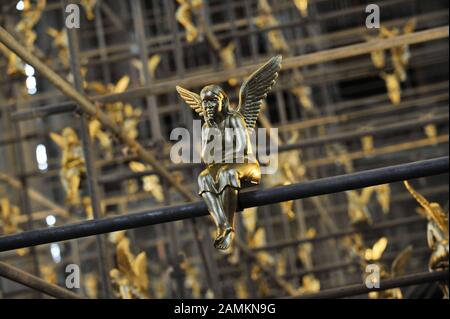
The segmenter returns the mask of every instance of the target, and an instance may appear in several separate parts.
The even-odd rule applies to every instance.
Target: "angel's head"
[[[67,127],[63,129],[62,134],[63,138],[66,140],[67,144],[76,144],[79,142],[78,137],[74,129],[69,127]]]
[[[228,107],[228,97],[224,91],[220,86],[216,85],[208,85],[203,88],[200,93],[201,103],[202,103],[202,107],[205,111],[207,119],[213,120],[217,113],[221,113],[224,109]]]

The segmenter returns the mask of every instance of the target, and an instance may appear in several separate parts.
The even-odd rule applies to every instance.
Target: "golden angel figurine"
[[[360,194],[355,190],[346,191],[348,202],[348,216],[352,225],[354,226],[372,224],[372,218],[367,205],[370,199],[373,189],[369,187],[368,188],[364,188]]]
[[[295,6],[301,14],[302,17],[304,18],[308,16],[308,0],[294,0],[294,4]]]
[[[259,183],[261,176],[260,168],[252,149],[250,139],[250,134],[255,126],[263,100],[274,85],[281,67],[281,56],[275,56],[253,73],[241,86],[239,96],[239,105],[235,108],[230,105],[228,96],[219,85],[208,85],[201,90],[200,95],[177,86],[177,91],[190,107],[203,117],[205,122],[202,128],[202,148],[201,157],[207,168],[198,176],[199,193],[207,204],[210,213],[217,227],[217,235],[213,245],[218,249],[224,250],[230,247],[234,230],[234,215],[237,208],[238,195],[242,182]],[[225,145],[223,151],[217,152],[217,146],[212,155],[210,147],[215,144]]]
[[[432,202],[431,203],[411,186],[408,181],[404,181],[406,188],[421,206],[424,210],[422,214],[428,219],[427,232],[427,239],[428,245],[432,252],[429,261],[429,271],[436,271],[448,269],[449,265],[449,226],[448,215],[438,203]],[[441,289],[444,295],[444,298],[448,299],[449,297],[448,283],[441,283]]]
[[[50,133],[50,136],[55,143],[61,148],[62,152],[60,178],[66,194],[66,199],[69,204],[76,205],[80,204],[79,188],[81,180],[81,174],[85,173],[85,164],[83,150],[79,139],[75,130],[69,127],[63,128],[62,135],[55,133]]]
[[[407,77],[406,70],[411,56],[408,44],[397,47],[391,48],[391,54],[393,66],[396,74],[400,81],[403,82],[405,81]],[[417,23],[416,19],[410,19],[403,28],[403,34],[408,34],[413,32],[415,28]],[[394,35],[400,34],[400,31],[397,27],[390,32]]]
[[[55,273],[55,268],[53,265],[49,264],[44,264],[39,267],[42,279],[48,282],[49,283],[56,285],[58,283],[57,276],[56,271]]]
[[[61,62],[64,67],[69,67],[69,58],[68,37],[67,31],[65,28],[60,31],[57,30],[51,27],[47,28],[47,34],[53,38],[53,45],[58,51],[58,56]]]
[[[95,16],[93,11],[96,4],[97,4],[97,0],[81,0],[80,3],[84,8],[86,12],[86,18],[89,20],[93,20]]]
[[[194,24],[192,20],[194,12],[200,8],[203,4],[203,0],[176,0],[180,5],[176,11],[176,18],[179,23],[185,28],[186,32],[186,40],[190,43],[194,41],[198,38],[199,33],[197,28]]]
[[[269,4],[267,0],[258,0],[258,13],[260,14],[255,20],[255,25],[259,28],[273,27],[279,25],[278,20],[274,17],[272,13],[272,9]],[[274,50],[281,53],[289,51],[289,47],[283,34],[281,30],[277,29],[274,29],[267,32],[268,41]]]
[[[0,197],[0,219],[2,222],[3,230],[3,234],[6,235],[13,234],[20,231],[18,218],[20,215],[20,211],[18,207],[14,205],[12,205],[7,197]]]
[[[408,262],[410,259],[413,251],[412,246],[408,246],[399,253],[389,267],[383,264],[376,263],[380,266],[380,280],[390,279],[398,277],[404,274],[404,271]],[[403,299],[403,295],[400,288],[393,288],[388,290],[380,291],[373,291],[368,294],[369,298],[374,299]],[[382,252],[380,256],[381,259]]]
[[[96,139],[98,140],[101,147],[105,152],[105,155],[106,159],[112,159],[113,155],[113,147],[111,138],[108,133],[103,130],[102,131],[102,126],[99,120],[95,119],[89,121],[89,134],[91,139]]]
[[[96,275],[92,273],[89,273],[84,276],[84,286],[86,291],[86,295],[91,299],[97,299],[98,297],[98,280]]]
[[[157,67],[158,67],[161,60],[161,55],[157,54],[153,54],[147,61],[147,65],[146,66],[151,79],[154,79]],[[143,63],[139,60],[138,59],[135,59],[131,60],[131,65],[132,65],[137,69],[139,73],[139,77],[141,85],[144,85],[145,80],[144,75],[144,67]]]
[[[396,105],[400,104],[402,91],[400,82],[398,77],[396,73],[392,73],[382,72],[381,71],[380,76],[385,82],[386,87],[388,94],[388,96],[392,104]]]
[[[20,74],[24,74],[24,66],[25,66],[22,60],[14,53],[1,43],[0,44],[0,51],[7,59],[7,74],[11,76],[13,75]]]
[[[124,237],[118,242],[116,249],[117,268],[111,269],[110,274],[111,280],[117,296],[123,299],[148,299],[149,295],[148,291],[149,281],[147,274],[147,260],[146,253],[142,252],[136,256],[133,255],[130,250],[130,243],[128,238]]]
[[[227,46],[222,48],[219,53],[219,55],[222,61],[223,65],[226,70],[234,69],[236,66],[236,61],[234,51],[236,47],[236,46],[234,42],[230,42]],[[231,76],[228,80],[228,84],[231,86],[236,86],[239,82],[237,78]]]
[[[21,14],[22,18],[16,26],[16,31],[24,36],[25,43],[27,48],[32,48],[37,37],[36,33],[33,30],[34,26],[38,23],[41,17],[42,13],[45,8],[46,4],[46,0],[38,0],[35,5],[31,5],[30,0],[24,0],[24,7]]]
[[[158,175],[153,174],[151,175],[147,175],[142,177],[143,189],[154,197],[157,202],[161,203],[165,200],[163,189],[160,183],[160,179],[159,179]],[[129,164],[130,169],[134,172],[142,172],[151,169],[151,166],[135,161],[131,161]]]
[[[140,119],[142,115],[142,110],[140,109],[135,108],[130,104],[127,103],[123,108],[123,126],[124,130],[129,138],[136,140],[139,134],[138,125],[140,121]]]

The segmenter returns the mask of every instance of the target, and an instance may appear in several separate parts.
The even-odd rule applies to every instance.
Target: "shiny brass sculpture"
[[[378,203],[381,207],[383,213],[386,214],[389,212],[390,206],[390,188],[389,184],[383,184],[364,188],[359,194],[356,190],[345,191],[347,195],[348,201],[348,214],[351,224],[355,226],[363,224],[372,224],[372,218],[368,208],[368,205],[374,193],[376,194],[376,198]]]
[[[261,176],[259,165],[252,150],[250,140],[250,131],[254,129],[260,110],[262,102],[274,84],[281,66],[281,56],[276,56],[271,59],[251,75],[242,85],[240,90],[238,107],[234,108],[230,105],[228,97],[221,87],[214,85],[208,85],[202,89],[200,95],[177,86],[177,90],[180,95],[198,114],[204,118],[205,122],[202,128],[202,160],[208,167],[198,176],[199,193],[205,201],[217,227],[217,236],[214,243],[215,248],[224,250],[230,247],[234,230],[234,215],[237,208],[238,193],[241,187],[241,182],[246,181],[255,184],[259,183]],[[231,151],[225,147],[220,155],[219,162],[209,153],[208,144],[214,136],[210,137],[212,132],[216,132],[223,145],[234,144]]]
[[[97,299],[98,297],[98,280],[96,275],[92,273],[89,273],[84,276],[84,286],[86,291],[86,295],[91,299]]]
[[[68,38],[67,29],[64,28],[60,31],[57,30],[51,27],[47,28],[47,34],[53,38],[53,45],[58,51],[58,57],[63,65],[64,67],[68,68],[69,66],[69,57]]]
[[[157,202],[161,203],[165,200],[163,189],[160,183],[160,180],[157,174],[153,174],[151,175],[147,175],[142,177],[142,182],[144,191],[148,192],[154,197]],[[142,172],[151,169],[151,166],[135,161],[131,161],[129,164],[130,169],[134,172]]]
[[[372,192],[372,188],[368,187],[369,188],[364,188],[360,194],[355,190],[346,191],[348,202],[348,216],[352,225],[354,226],[372,224],[372,218],[369,211],[367,206],[371,196]]]
[[[380,76],[385,82],[389,98],[394,105],[398,105],[401,101],[401,82],[406,81],[407,77],[406,69],[409,63],[411,54],[408,45],[402,45],[404,46],[392,47],[390,50],[390,65],[388,65],[388,60],[384,50],[371,51],[371,59],[374,66],[381,71]],[[387,39],[392,38],[401,34],[408,34],[413,32],[416,26],[417,21],[414,19],[410,19],[405,25],[402,30],[396,27],[390,28],[383,26],[379,29],[379,33],[376,37],[369,36],[365,37],[367,41],[372,41],[378,39]],[[388,69],[387,66],[391,66]]]
[[[236,66],[236,61],[234,51],[236,47],[236,46],[234,42],[230,42],[227,46],[222,48],[219,53],[219,55],[222,61],[223,65],[226,70],[234,69]],[[238,78],[232,77],[228,79],[228,84],[231,86],[236,86],[239,82]]]
[[[20,231],[18,218],[20,214],[19,206],[12,205],[7,197],[3,197],[0,192],[0,219],[2,222],[3,234],[6,235],[13,234]]]
[[[33,29],[35,25],[39,22],[43,11],[46,5],[46,0],[38,0],[33,6],[29,0],[23,0],[23,9],[21,13],[21,19],[15,28],[18,34],[23,37],[23,41],[28,49],[32,48],[35,41],[37,37],[36,33]],[[9,76],[10,75],[20,74],[24,73],[24,69],[25,65],[21,59],[14,53],[1,43],[0,45],[0,52],[4,54],[7,58],[8,62],[7,72]]]
[[[303,18],[304,16],[304,18],[308,16],[308,0],[293,0],[294,2],[294,4],[300,13]]]
[[[93,20],[95,16],[93,11],[96,4],[97,4],[97,0],[81,0],[80,3],[84,8],[86,12],[86,18],[89,20]]]
[[[428,219],[427,232],[427,239],[428,245],[432,252],[429,262],[429,271],[436,271],[448,269],[449,265],[449,226],[448,215],[438,203],[432,202],[431,203],[411,186],[408,181],[404,181],[404,184],[407,189],[424,210],[418,212]],[[449,295],[448,283],[441,283],[440,286],[445,298],[448,299]]]
[[[147,65],[146,66],[149,73],[151,79],[154,79],[156,70],[161,60],[161,55],[157,54],[153,54],[147,61]],[[137,69],[139,73],[139,77],[141,85],[144,85],[145,80],[144,77],[144,67],[143,63],[139,60],[137,59],[133,59],[132,61],[131,59],[131,64]]]
[[[6,194],[5,190],[0,187],[0,216],[1,228],[2,230],[0,234],[4,235],[8,235],[23,231],[22,230],[19,225],[20,223],[20,208],[12,204]],[[24,256],[28,254],[30,248],[21,248],[16,250],[17,256]]]
[[[24,36],[24,41],[27,48],[32,48],[37,36],[33,29],[34,27],[39,21],[41,17],[42,13],[46,6],[46,0],[40,0],[35,3],[37,4],[31,5],[30,0],[24,0],[24,7],[21,14],[22,18],[16,26],[16,31],[20,34]]]
[[[407,264],[411,257],[413,250],[412,246],[409,246],[402,250],[396,257],[390,266],[382,263],[380,261],[388,245],[388,240],[385,236],[380,238],[370,247],[365,247],[361,234],[354,234],[343,239],[343,244],[349,248],[352,256],[358,261],[364,273],[363,278],[365,281],[368,274],[365,272],[366,266],[370,264],[374,264],[378,266],[380,270],[380,280],[383,280],[397,277],[403,274]],[[382,291],[373,291],[368,294],[369,298],[374,299],[402,299],[403,297],[400,288],[395,288]],[[371,282],[375,283],[373,277]]]
[[[147,260],[146,253],[142,252],[136,256],[133,255],[130,249],[130,243],[128,238],[123,236],[118,242],[116,249],[117,268],[112,269],[110,272],[110,278],[111,278],[114,290],[117,296],[123,299],[147,299],[150,297],[148,292],[149,282],[147,271]]]
[[[258,10],[259,16],[255,18],[255,23],[258,28],[274,27],[279,24],[278,20],[274,16],[270,5],[267,0],[258,0]],[[285,53],[289,52],[289,47],[283,34],[280,30],[275,29],[267,32],[267,37],[269,42],[272,47],[276,52]]]
[[[81,180],[81,174],[85,172],[85,162],[81,143],[74,129],[67,127],[63,129],[61,136],[60,134],[54,133],[50,133],[50,136],[55,143],[61,148],[62,152],[60,176],[61,181],[66,194],[66,199],[69,204],[76,205],[81,203],[79,192],[79,188]]]
[[[394,73],[380,72],[380,76],[385,82],[386,87],[388,94],[388,96],[392,104],[396,105],[400,104],[401,100],[401,95],[402,91],[400,82],[398,76]]]
[[[203,4],[203,0],[176,0],[180,5],[176,11],[176,18],[179,23],[185,28],[186,32],[186,39],[189,43],[193,42],[198,39],[199,32],[192,20],[194,15],[195,11],[201,8]]]
[[[384,247],[378,251],[378,255],[371,259],[365,259],[369,262],[378,264],[380,268],[380,280],[384,280],[398,277],[404,274],[405,269],[409,260],[410,260],[413,250],[412,246],[409,246],[402,250],[396,257],[390,266],[385,265],[378,262],[382,255],[387,245],[387,239],[385,245],[383,242]],[[380,291],[373,291],[368,294],[369,298],[374,299],[403,299],[403,295],[400,288],[393,288],[388,290]],[[373,246],[377,245],[381,241],[379,241]],[[384,240],[384,237],[379,240]]]

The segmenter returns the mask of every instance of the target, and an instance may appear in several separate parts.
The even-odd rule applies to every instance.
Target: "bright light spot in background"
[[[28,89],[35,88],[36,88],[36,78],[34,76],[30,76],[28,77],[27,77],[26,81],[26,85]]]
[[[29,77],[30,77],[34,76],[35,72],[35,70],[31,65],[27,64],[26,63],[24,70],[25,68],[25,74]]]
[[[30,65],[26,64],[28,65],[25,65],[25,72],[27,76],[26,82],[26,86],[30,95],[34,95],[37,91],[37,83],[35,75],[34,77],[35,72],[34,68]]]
[[[48,168],[48,164],[47,159],[48,159],[47,155],[46,148],[43,144],[39,144],[36,148],[36,158],[38,165],[39,170],[45,170]]]
[[[18,1],[16,5],[16,9],[19,11],[22,11],[24,8],[24,1],[20,0],[21,1]]]
[[[56,219],[55,216],[51,215],[48,215],[46,218],[46,222],[48,226],[52,226],[56,223]]]
[[[62,262],[61,261],[61,253],[59,245],[56,243],[52,243],[50,247],[50,249],[53,261],[56,263]]]

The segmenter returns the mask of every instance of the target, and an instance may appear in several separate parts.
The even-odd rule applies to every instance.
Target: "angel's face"
[[[207,86],[203,88],[200,94],[203,109],[205,110],[208,118],[214,118],[215,115],[222,112],[223,108],[225,94],[221,88],[215,85],[210,85],[212,86]]]

